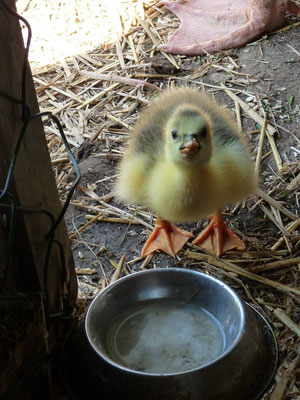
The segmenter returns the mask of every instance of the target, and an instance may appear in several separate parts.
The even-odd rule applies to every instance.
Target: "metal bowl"
[[[68,342],[65,351],[62,369],[62,375],[68,389],[75,399],[98,399],[113,400],[117,399],[146,400],[254,400],[263,394],[273,377],[277,362],[277,345],[272,331],[266,320],[253,308],[244,302],[224,283],[206,274],[186,269],[168,268],[144,271],[127,276],[110,285],[95,298],[88,309],[85,320],[77,329]]]

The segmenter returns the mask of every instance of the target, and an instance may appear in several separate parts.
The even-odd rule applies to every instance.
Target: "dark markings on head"
[[[179,112],[183,117],[192,118],[198,117],[201,116],[199,117],[203,116],[196,110],[190,109],[183,109]]]

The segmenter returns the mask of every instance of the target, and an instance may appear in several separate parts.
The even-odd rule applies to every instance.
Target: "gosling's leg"
[[[145,257],[149,254],[154,252],[157,250],[161,250],[165,252],[173,257],[181,250],[184,245],[193,235],[186,231],[177,227],[168,221],[161,219],[159,216],[155,225],[154,230],[147,240],[142,250],[142,256]]]
[[[221,212],[218,210],[212,215],[207,218],[211,220],[210,223],[193,242],[193,244],[196,244],[214,254],[221,256],[225,252],[231,249],[237,248],[239,250],[244,250],[245,248],[244,242],[231,230],[227,227],[223,219]]]

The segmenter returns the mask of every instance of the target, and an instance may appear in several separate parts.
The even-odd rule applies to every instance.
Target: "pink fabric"
[[[289,0],[193,0],[183,3],[172,2],[167,0],[164,0],[159,3],[165,5],[167,9],[173,12],[181,20],[181,26],[172,35],[167,44],[159,47],[162,50],[175,54],[196,55],[224,50],[241,46],[260,36],[264,32],[269,32],[279,27],[284,23],[286,11],[288,10],[295,13],[300,11],[298,7],[293,5]]]

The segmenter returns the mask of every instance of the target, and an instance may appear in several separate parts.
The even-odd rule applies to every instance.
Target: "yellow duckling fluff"
[[[232,248],[244,249],[244,243],[225,224],[219,210],[227,204],[238,201],[255,191],[257,185],[249,151],[241,132],[227,110],[216,103],[207,95],[198,90],[186,87],[167,90],[160,95],[142,113],[131,134],[122,160],[119,166],[119,173],[115,189],[116,195],[120,200],[133,204],[142,205],[155,212],[158,217],[154,231],[147,241],[142,252],[143,256],[160,249],[174,256],[192,235],[190,233],[176,227],[171,222],[195,221],[212,213],[210,225],[192,242],[218,255]]]

